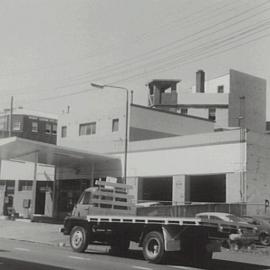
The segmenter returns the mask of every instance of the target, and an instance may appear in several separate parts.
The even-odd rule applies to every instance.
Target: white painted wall
[[[217,87],[220,85],[224,85],[224,93],[229,93],[230,91],[230,76],[231,75],[227,74],[226,75],[209,80],[205,81],[205,93],[217,93]],[[195,86],[192,86],[192,92],[195,93],[196,91],[196,90]]]
[[[208,119],[208,108],[188,108],[188,115],[190,115],[200,117],[207,119]]]
[[[4,160],[3,160],[2,160],[1,164],[1,168],[0,179],[9,180],[33,180],[34,176],[34,163],[30,162]],[[38,164],[37,169],[37,180],[44,181],[53,181],[54,179],[54,167],[48,165]]]
[[[228,127],[228,108],[216,108],[216,114],[215,129],[220,128],[224,128]]]
[[[235,172],[233,173],[228,173],[226,176],[226,202],[229,203],[234,203],[241,202],[241,177],[240,172]]]
[[[174,204],[182,204],[186,202],[186,182],[185,175],[175,175],[177,176],[173,176],[173,181],[172,196],[172,200]]]
[[[139,176],[141,177],[183,175],[214,174],[238,172],[245,169],[246,156],[245,151],[245,143],[241,144],[236,142],[232,143],[213,145],[205,145],[193,147],[184,147],[180,148],[164,149],[148,151],[132,152],[128,154],[128,176],[131,177]],[[120,155],[116,155],[119,157],[124,161],[124,157]],[[241,151],[244,151],[241,156],[240,153]]]
[[[215,93],[180,93],[178,97],[178,105],[191,105],[189,104],[198,105],[213,105],[217,104],[224,105],[228,105],[229,98],[229,94],[227,93],[221,93],[217,94]]]
[[[72,99],[68,105],[70,106],[69,113],[64,113],[59,116],[58,125],[58,130],[57,143],[58,145],[99,152],[106,152],[108,148],[112,148],[111,144],[114,144],[114,150],[123,148],[123,144],[125,132],[125,122],[126,100],[126,93],[120,89],[106,88],[102,90],[93,88],[91,91],[82,95],[76,96]],[[79,136],[79,126],[84,123],[88,123],[91,122],[96,122],[96,134]],[[112,119],[119,118],[119,132],[112,132]],[[61,136],[61,126],[67,126],[67,137],[63,138]]]

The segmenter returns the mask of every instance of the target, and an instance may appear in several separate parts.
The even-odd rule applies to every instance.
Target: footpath
[[[68,237],[59,232],[61,225],[55,224],[40,223],[30,222],[30,220],[16,219],[15,221],[7,220],[0,220],[0,238],[11,239],[40,243],[57,246],[63,246],[68,245],[68,241],[69,241]]]
[[[8,220],[0,220],[0,238],[9,239],[32,242],[56,246],[62,247],[69,246],[69,237],[62,234],[59,230],[62,225],[58,224],[54,224],[35,222],[31,222],[28,220],[18,219],[14,221]],[[270,268],[270,247],[258,247],[253,250],[240,250],[236,251],[226,250],[214,254],[214,259],[226,260],[230,261],[248,263],[252,264],[259,265],[269,266],[269,270]],[[104,252],[108,250],[108,246],[95,245],[90,247],[92,248],[90,249]],[[132,249],[138,249],[138,247],[134,245],[130,245]]]

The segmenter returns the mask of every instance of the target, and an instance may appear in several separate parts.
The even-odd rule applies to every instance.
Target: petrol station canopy
[[[0,139],[0,160],[11,160],[13,159],[40,163],[53,165],[61,167],[80,166],[105,162],[110,161],[117,160],[117,158],[101,154],[83,150],[80,150],[72,148],[30,140],[16,137],[11,137],[7,138]]]

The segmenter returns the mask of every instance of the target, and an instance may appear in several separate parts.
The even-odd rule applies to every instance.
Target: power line
[[[77,77],[79,79],[73,79],[74,83],[69,83],[65,85],[57,87],[56,89],[59,89],[74,86],[81,85],[87,83],[88,83],[88,79],[85,81],[81,81],[79,84],[74,81],[77,81],[83,79],[83,75],[84,77],[86,74],[84,75],[83,74]],[[114,70],[114,74],[116,73],[115,70],[125,68],[126,68],[125,64],[122,68],[121,67],[117,67],[114,65],[110,65],[110,68]],[[102,69],[95,71],[99,73],[101,72],[105,69],[106,71],[106,66],[105,68],[100,68]],[[199,40],[202,38],[205,38],[206,36],[202,37],[200,37],[192,41]],[[86,76],[92,75],[92,77],[95,73],[94,71],[94,74],[90,72],[91,73],[87,73],[88,75]],[[200,31],[196,33],[190,36],[190,37],[196,35],[197,33],[201,33],[201,31]],[[257,9],[260,6],[265,4],[265,1],[264,3],[256,7]],[[135,63],[139,61],[138,60],[137,57]],[[105,77],[100,77],[102,78],[98,78],[98,79],[102,79]],[[213,32],[209,34],[208,35],[214,34],[213,33]],[[174,45],[176,46],[180,45],[178,44]],[[246,19],[245,19],[241,21],[248,20]],[[215,31],[218,32],[219,30]],[[184,38],[183,40],[180,41],[184,41]],[[265,12],[265,11],[266,10],[262,11]],[[191,41],[187,42],[190,43],[190,42]],[[26,92],[22,93],[25,94],[25,93]],[[189,37],[184,37],[187,38]],[[133,63],[128,63],[131,64]]]
[[[230,51],[233,49],[238,48],[259,40],[270,36],[270,33],[266,34],[251,40],[247,42],[242,43],[234,46],[217,52],[212,54],[208,54],[209,52],[207,54],[201,55],[203,57],[195,58],[194,60],[181,62],[176,63],[174,66],[172,66],[165,68],[161,68],[153,70],[151,70],[152,72],[154,71],[158,72],[172,70],[179,67],[179,63],[182,66],[192,63],[197,62],[200,60],[220,54]],[[137,74],[115,81],[111,82],[114,83],[123,82],[128,81],[137,77],[140,77],[145,74],[143,73],[137,73]]]
[[[219,42],[217,43],[222,45],[222,42],[227,42],[227,40],[230,40],[238,38],[237,37],[241,38],[241,36],[248,33],[249,31],[254,32],[254,29],[257,30],[261,27],[265,26],[269,24],[268,20],[267,23],[262,24],[259,26],[255,28],[254,27],[250,28],[245,28],[241,30],[245,32],[241,32],[237,31],[235,35],[232,37],[227,38],[223,39],[219,39],[208,41],[207,43],[203,43],[203,47],[200,45],[196,47],[192,47],[191,49],[183,50],[179,53],[175,54],[159,59],[151,61],[145,63],[145,65],[150,66],[156,65],[160,62],[162,63],[159,65],[165,65],[170,64],[175,61],[176,57],[177,59],[183,57],[180,53],[184,53],[187,55],[184,57],[190,57],[194,55],[192,53],[194,50],[205,49],[205,46],[207,46],[206,49],[210,49],[218,44],[214,44],[211,42],[217,41]],[[96,80],[103,80],[114,76],[120,74],[116,72],[109,75],[110,76],[105,76],[97,78],[94,79]],[[155,68],[151,68],[148,72],[155,70]],[[202,51],[198,51],[199,55]],[[134,66],[132,70],[136,69]],[[268,29],[268,26],[266,29],[262,29],[264,30]],[[164,61],[168,61],[165,64]],[[172,59],[171,61],[169,60]]]
[[[250,16],[247,16],[246,18],[238,20],[238,22],[231,23],[227,26],[223,26],[223,25],[230,21],[238,18],[243,15],[247,15],[249,13],[262,6],[270,3],[268,0],[255,8],[251,8],[242,12],[238,14],[225,19],[219,22],[206,27],[194,33],[189,34],[183,37],[172,42],[170,42],[165,45],[161,46],[157,48],[139,55],[123,61],[109,65],[105,67],[98,69],[94,72],[84,73],[92,76],[95,74],[112,70],[114,71],[117,69],[125,69],[129,65],[139,62],[141,58],[144,60],[150,57],[157,57],[165,52],[162,51],[167,51],[173,48],[178,49],[179,44],[190,44],[191,41],[187,41],[197,35],[201,35],[205,32],[212,29],[220,25],[223,27],[220,29],[226,29],[231,26],[235,26],[237,23],[241,23],[245,21],[250,21]],[[253,18],[269,10],[270,8],[268,8],[254,14],[253,13]],[[213,34],[212,32],[208,34],[201,37],[200,38],[201,39]],[[221,30],[216,30],[214,33],[216,33]],[[102,77],[96,79],[104,79]],[[195,40],[200,40],[198,38]]]
[[[200,50],[204,49],[211,50],[211,52],[214,47],[217,47],[216,49],[220,49],[225,46],[223,46],[225,42],[231,44],[232,39],[233,40],[239,40],[244,39],[240,36],[245,36],[244,38],[249,35],[253,35],[254,31],[259,29],[259,27],[263,26],[267,26],[266,30],[267,29],[270,28],[269,23],[270,25],[270,20],[265,20],[263,23],[255,25],[251,28],[244,28],[245,31],[239,32],[239,31],[234,33],[234,35],[230,36],[225,39],[217,39],[217,42],[213,43],[214,41],[215,40],[208,41],[212,44],[209,47],[207,43],[205,43],[198,47],[195,47],[189,50],[183,51],[182,52],[190,53],[177,59],[174,58],[174,62],[179,63],[186,63],[184,62],[178,61],[180,60],[185,60],[187,57],[190,58],[198,55],[201,56],[203,55],[201,51]],[[38,99],[34,101],[33,102],[57,99],[64,97],[70,96],[89,91],[89,89],[84,89],[79,91],[51,97],[47,98]],[[160,67],[150,70],[152,71],[169,70],[174,68],[171,64],[170,67],[165,69],[164,69]],[[128,77],[125,79],[119,81],[124,81],[128,80],[133,77],[137,77],[141,74],[135,74],[135,75]],[[257,34],[260,32],[265,30],[265,28],[255,32]],[[220,45],[221,43],[222,47],[218,47],[216,46]],[[241,45],[243,45],[242,44],[235,46],[237,47]],[[172,64],[172,61],[168,63]],[[192,62],[194,61],[190,61],[188,63]],[[89,83],[89,81],[86,82]]]
[[[69,84],[66,86],[68,87],[74,86],[82,84],[87,83],[90,81],[88,80],[85,81],[78,84],[79,83],[75,83]],[[193,54],[190,56],[194,56],[194,51],[196,49],[198,50],[203,48],[200,47],[198,48],[193,48],[193,51],[190,51],[190,53],[193,52]],[[68,96],[71,94],[67,94],[63,95],[60,95],[59,98],[64,96]],[[56,89],[62,88],[66,88],[62,86],[63,87],[55,88],[54,87],[54,91]],[[168,70],[168,68],[164,69],[160,69],[160,68],[159,66],[159,70]],[[135,76],[136,77],[139,75],[137,74],[136,74],[132,76],[133,77]],[[215,30],[215,32],[219,32],[221,30],[219,29],[220,30]],[[260,13],[267,11],[265,10],[259,13],[260,14],[262,14]],[[244,18],[246,19],[242,19],[242,21],[248,19]],[[169,70],[173,68],[171,67],[170,67]],[[127,77],[127,78],[131,78],[132,77]],[[154,71],[156,70],[152,70],[150,71]],[[79,91],[79,93],[81,92],[83,91]],[[258,13],[256,14],[257,15],[259,14]],[[223,27],[224,29],[226,28],[224,27]],[[196,39],[199,40],[199,38]],[[188,57],[188,56],[189,55],[185,56]],[[113,76],[108,76],[111,77]],[[124,80],[119,80],[122,81]],[[228,27],[227,25],[226,27]],[[213,33],[212,31],[211,33]],[[163,58],[162,60],[164,60]],[[162,65],[164,65],[163,63]],[[239,24],[239,21],[238,22]],[[186,52],[187,54],[187,51]]]
[[[47,70],[51,70],[51,69],[73,64],[76,62],[88,60],[92,58],[94,58],[101,54],[103,55],[107,52],[105,51],[109,49],[111,50],[106,53],[111,53],[112,46],[108,46],[110,47],[103,47],[102,50],[99,48],[91,53],[91,55],[85,55],[75,60],[68,63],[65,63],[57,65],[52,65],[42,68],[37,68],[33,70],[25,72],[15,73],[8,74],[13,77],[15,74],[25,74]],[[130,45],[134,45],[136,42],[147,39],[144,37],[154,35],[157,33],[146,33],[141,35],[134,38],[130,43]],[[198,10],[198,12],[192,13],[188,15],[180,20],[181,21],[185,19],[190,16],[198,14],[202,12],[205,12],[205,8]],[[1,73],[0,77],[7,76],[9,75],[7,74],[3,75]],[[226,3],[228,4],[223,5],[222,8],[227,6],[231,4]],[[114,46],[114,49],[118,49],[120,47],[118,46]],[[190,4],[190,0],[187,0],[187,4],[191,5]],[[161,25],[158,29],[162,28],[165,25]],[[170,23],[166,25],[165,26],[169,26],[172,24]],[[172,22],[179,21],[177,20],[173,20]],[[211,5],[207,6],[205,7],[210,7]],[[215,11],[216,9],[212,10]]]

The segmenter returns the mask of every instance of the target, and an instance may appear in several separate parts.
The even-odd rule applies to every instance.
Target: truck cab
[[[135,210],[135,206],[132,202],[132,196],[128,195],[126,190],[117,187],[117,184],[108,184],[105,186],[100,185],[96,187],[91,187],[84,190],[77,203],[74,207],[72,212],[72,216],[77,217],[85,217],[88,215],[107,215],[105,214],[112,215],[110,214],[119,215],[134,215],[136,211]]]

